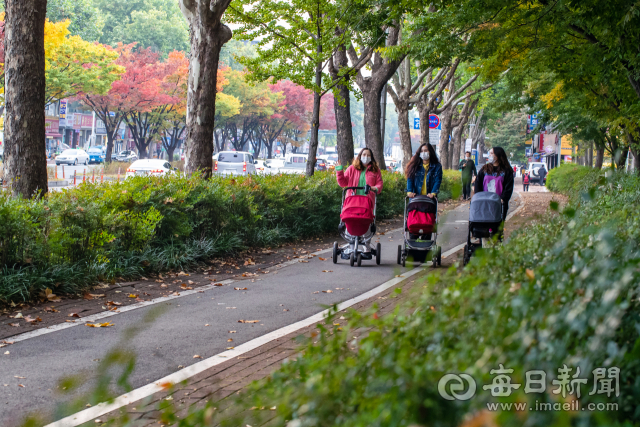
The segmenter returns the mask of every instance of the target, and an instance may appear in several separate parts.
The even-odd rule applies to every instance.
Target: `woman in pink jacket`
[[[336,166],[336,176],[338,184],[342,187],[364,187],[366,183],[371,187],[371,191],[368,196],[375,202],[375,197],[381,193],[383,186],[382,176],[379,168],[371,150],[367,148],[363,148],[360,152],[351,165],[345,171],[344,166],[340,165]],[[364,190],[359,190],[355,193],[359,195],[364,195]],[[347,193],[347,197],[353,195],[354,191],[352,190]]]

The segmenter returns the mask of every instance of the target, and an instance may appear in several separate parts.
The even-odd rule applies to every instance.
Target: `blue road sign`
[[[420,118],[414,118],[414,128],[415,130],[419,130],[420,128]]]
[[[439,117],[436,115],[430,115],[429,118],[429,128],[432,129],[441,129],[441,123]]]

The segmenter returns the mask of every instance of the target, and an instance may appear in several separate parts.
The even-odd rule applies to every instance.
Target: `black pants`
[[[463,199],[465,200],[471,197],[471,177],[468,178],[463,176],[462,179],[463,195]]]
[[[505,221],[507,216],[509,207],[509,203],[508,201],[504,201],[503,204],[503,209],[502,220]]]
[[[529,184],[523,184],[523,191],[527,192],[529,188]]]

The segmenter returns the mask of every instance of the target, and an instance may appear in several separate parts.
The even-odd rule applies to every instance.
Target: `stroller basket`
[[[407,210],[407,230],[412,234],[425,234],[432,233],[436,223],[437,203],[434,199],[424,196],[418,196],[410,200]]]
[[[345,225],[349,234],[353,236],[361,236],[367,233],[368,230],[374,219],[374,211],[371,199],[367,196],[353,195],[345,199],[341,215],[341,219]]]

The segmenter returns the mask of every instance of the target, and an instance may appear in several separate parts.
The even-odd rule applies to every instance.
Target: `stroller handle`
[[[366,196],[367,195],[368,195],[371,190],[371,187],[368,185],[363,186],[365,187],[345,187],[343,190],[343,194],[350,190],[364,190]],[[375,192],[373,193],[377,195]]]

